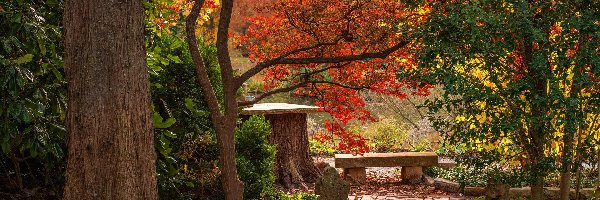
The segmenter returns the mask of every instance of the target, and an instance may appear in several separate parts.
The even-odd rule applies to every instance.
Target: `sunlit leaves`
[[[381,51],[401,42],[410,40],[411,32],[419,28],[431,10],[424,2],[418,5],[407,5],[402,2],[381,0],[369,1],[355,1],[345,0],[325,1],[311,0],[307,1],[285,0],[266,5],[263,9],[268,14],[249,18],[250,24],[246,34],[240,37],[237,46],[250,50],[249,58],[257,63],[276,58],[297,49],[309,48],[292,54],[286,58],[327,58],[348,56]],[[277,65],[266,70],[264,87],[267,91],[307,82],[304,86],[295,91],[295,94],[317,98],[315,103],[337,119],[337,126],[329,125],[330,131],[343,138],[341,148],[347,150],[363,144],[357,135],[350,134],[333,127],[342,127],[353,120],[366,121],[376,120],[365,108],[365,102],[360,91],[366,90],[402,98],[408,95],[427,95],[431,86],[418,81],[396,78],[397,71],[416,68],[413,53],[420,46],[415,40],[385,58],[367,59],[353,62]],[[407,95],[405,88],[415,89]],[[361,150],[360,146],[354,150]]]
[[[554,1],[489,1],[443,3],[435,7],[423,32],[419,34],[425,44],[420,54],[422,71],[412,74],[445,86],[444,97],[426,103],[433,114],[443,109],[452,114],[451,118],[435,118],[434,123],[439,131],[446,133],[449,143],[461,148],[454,151],[471,159],[465,159],[473,164],[479,163],[481,158],[490,155],[492,160],[517,164],[528,167],[534,163],[547,168],[561,164],[561,159],[568,155],[568,148],[574,147],[579,160],[585,160],[591,147],[599,143],[590,139],[596,133],[589,131],[592,126],[591,114],[599,113],[598,83],[595,79],[599,75],[600,58],[597,53],[600,43],[599,27],[594,24],[599,18],[597,6],[578,1],[558,3]],[[569,138],[575,139],[571,145],[563,143]]]

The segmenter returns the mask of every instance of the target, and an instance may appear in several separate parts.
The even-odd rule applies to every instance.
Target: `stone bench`
[[[401,175],[403,180],[411,182],[420,182],[423,174],[423,167],[438,165],[438,157],[436,153],[432,152],[403,152],[399,153],[367,153],[363,155],[341,154],[335,154],[335,168],[343,168],[343,177],[350,182],[354,184],[364,184],[366,180],[366,167],[401,167]]]

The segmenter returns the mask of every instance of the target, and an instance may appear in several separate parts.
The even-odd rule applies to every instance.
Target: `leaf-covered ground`
[[[400,175],[400,167],[393,168],[377,167],[367,168],[367,184],[360,186],[352,186],[349,196],[350,200],[392,199],[436,199],[434,200],[442,199],[446,200],[473,199],[473,197],[464,196],[461,194],[448,193],[440,190],[436,190],[433,186],[428,186],[421,184],[411,184],[402,182]],[[334,162],[333,158],[317,158],[316,160],[327,162],[330,166],[334,166]],[[338,169],[340,173],[341,175],[341,169]]]

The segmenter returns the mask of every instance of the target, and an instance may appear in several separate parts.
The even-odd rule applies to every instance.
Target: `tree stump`
[[[307,113],[317,111],[318,107],[289,104],[273,103],[268,103],[264,104],[257,104],[250,108],[243,109],[242,116],[259,115],[264,115],[271,125],[272,131],[268,138],[270,142],[276,146],[276,162],[275,166],[276,184],[288,188],[306,187],[305,183],[314,183],[321,174],[314,164],[312,159],[309,154],[309,149],[307,129]]]

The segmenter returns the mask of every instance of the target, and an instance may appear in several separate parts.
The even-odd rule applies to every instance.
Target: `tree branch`
[[[216,43],[218,60],[221,71],[221,75],[223,84],[224,98],[224,105],[225,115],[237,115],[237,108],[236,94],[237,90],[242,86],[235,84],[235,79],[233,75],[233,69],[230,56],[228,47],[229,33],[229,27],[231,19],[233,6],[233,0],[221,0],[221,6],[219,22],[217,32],[217,39]]]
[[[304,81],[287,87],[281,88],[280,88],[266,92],[256,97],[252,100],[250,101],[246,101],[238,102],[238,105],[241,106],[248,106],[256,103],[265,98],[275,94],[285,92],[289,92],[293,90],[297,89],[311,82],[308,81]]]
[[[238,105],[243,106],[248,106],[256,103],[265,98],[275,94],[285,92],[289,92],[299,88],[307,84],[325,84],[334,85],[340,87],[355,90],[359,90],[368,89],[371,87],[367,86],[351,86],[329,81],[314,81],[306,80],[287,87],[280,88],[263,93],[257,97],[250,101],[244,101],[238,102]]]
[[[280,64],[300,64],[323,63],[335,63],[356,61],[361,60],[373,58],[385,58],[392,53],[405,46],[410,42],[406,41],[402,41],[397,44],[385,50],[378,52],[365,53],[354,55],[331,57],[320,57],[298,58],[286,58],[290,55],[300,52],[305,51],[319,47],[325,45],[324,43],[317,44],[312,46],[298,49],[291,51],[271,60],[264,61],[258,64],[240,76],[236,80],[236,85],[240,85],[247,80],[261,71],[272,66]]]
[[[253,76],[259,73],[263,70],[269,67],[274,65],[276,61],[280,60],[294,54],[302,52],[307,51],[324,46],[337,44],[343,37],[339,37],[335,42],[321,42],[311,46],[296,49],[283,54],[275,58],[258,63],[258,64],[245,72],[236,79],[236,86],[241,86],[245,81],[249,79]]]
[[[196,71],[196,75],[199,83],[204,94],[204,98],[212,115],[216,117],[220,116],[220,106],[215,93],[212,85],[209,78],[202,56],[201,56],[197,42],[197,38],[195,34],[196,25],[200,10],[205,0],[196,0],[190,13],[186,18],[186,26],[187,42]]]

